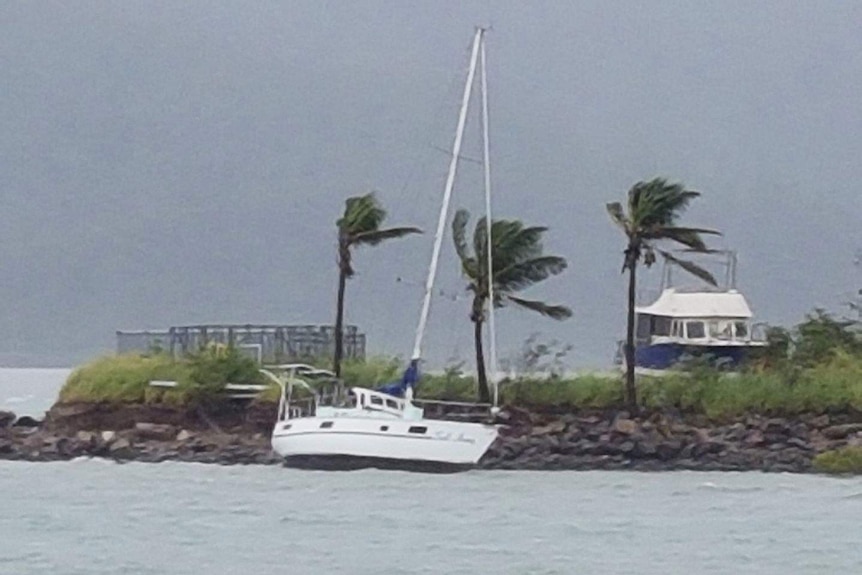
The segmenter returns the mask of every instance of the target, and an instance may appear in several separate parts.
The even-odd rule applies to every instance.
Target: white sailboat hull
[[[491,221],[489,150],[487,128],[488,118],[485,71],[484,28],[477,28],[474,36],[469,67],[462,97],[440,212],[438,218],[423,300],[410,364],[401,379],[376,390],[352,387],[349,401],[324,400],[319,393],[295,377],[300,370],[307,374],[320,371],[304,365],[286,365],[291,371],[290,379],[283,383],[278,420],[272,435],[272,446],[290,465],[316,468],[389,467],[418,468],[428,470],[476,465],[497,437],[496,426],[456,421],[426,419],[422,408],[412,403],[414,386],[418,381],[423,338],[427,323],[451,197],[453,191],[474,80],[480,53],[482,66],[484,179],[486,192],[486,220]],[[300,383],[314,399],[313,409],[302,410],[291,403],[293,383]],[[496,371],[495,339],[491,333],[491,373]],[[491,235],[492,226],[487,226],[487,245],[493,245]],[[488,250],[488,269],[493,269],[492,250]],[[489,310],[489,326],[493,328],[493,304]],[[497,398],[495,385],[494,406]],[[495,301],[492,292],[489,299]]]
[[[285,459],[288,465],[294,463],[298,467],[318,467],[322,468],[345,467],[415,467],[427,469],[453,467],[468,467],[476,464],[497,437],[497,427],[490,425],[429,419],[409,420],[380,417],[303,417],[278,422],[272,436],[272,448]]]

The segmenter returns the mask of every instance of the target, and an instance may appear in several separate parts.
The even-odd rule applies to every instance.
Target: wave
[[[713,482],[705,482],[698,485],[697,490],[707,490],[730,493],[750,493],[761,492],[767,490],[763,487],[757,486],[738,486],[720,485]]]
[[[32,395],[27,395],[22,397],[14,396],[5,399],[4,402],[6,404],[13,404],[24,403],[30,401],[36,397]]]

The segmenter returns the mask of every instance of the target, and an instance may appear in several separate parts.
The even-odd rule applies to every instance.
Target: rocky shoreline
[[[717,424],[703,417],[661,412],[634,418],[625,412],[589,411],[562,413],[540,413],[511,407],[503,412],[504,420],[501,435],[479,464],[479,468],[519,470],[667,470],[813,472],[812,459],[819,453],[851,445],[862,446],[862,414],[811,414],[788,418],[752,415]],[[267,404],[224,412],[188,411],[165,406],[112,406],[101,404],[56,405],[41,422],[0,411],[0,460],[61,461],[84,457],[108,458],[120,462],[132,461],[147,462],[177,461],[219,464],[281,464],[281,459],[270,450],[269,430],[274,422],[274,410]]]

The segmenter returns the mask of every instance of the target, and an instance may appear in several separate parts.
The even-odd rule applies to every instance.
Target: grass
[[[822,453],[816,456],[812,462],[816,470],[824,473],[845,475],[848,474],[862,474],[862,447],[849,446],[843,448]]]
[[[407,364],[401,358],[376,356],[363,361],[349,360],[342,364],[342,378],[346,387],[357,387],[375,388],[399,380]],[[427,399],[471,401],[474,397],[474,379],[451,370],[443,375],[423,374],[417,397]],[[279,394],[279,388],[274,386],[261,394],[260,401],[277,401]],[[323,367],[329,367],[326,360],[308,362]]]
[[[59,394],[59,402],[156,403],[182,405],[194,402],[204,402],[213,399],[224,383],[261,383],[263,379],[253,361],[223,348],[211,348],[182,360],[176,360],[165,354],[157,354],[146,356],[131,354],[101,357],[73,371],[68,378]],[[155,388],[148,385],[151,380],[177,381],[176,388]]]
[[[702,369],[687,373],[672,373],[663,377],[641,378],[638,383],[641,404],[648,409],[677,409],[683,412],[703,414],[713,419],[727,419],[751,413],[782,415],[789,416],[804,413],[862,411],[862,358],[837,353],[829,362],[803,369],[787,368],[728,374]],[[501,383],[501,396],[504,403],[533,407],[586,408],[605,409],[623,407],[623,377],[586,375],[572,378],[524,379]]]
[[[101,401],[115,403],[154,403],[164,401],[181,400],[180,394],[176,392],[166,395],[166,391],[152,388],[147,383],[152,380],[165,380],[178,381],[187,377],[188,367],[163,355],[148,357],[134,355],[118,355],[101,357],[73,371],[60,392],[59,398],[61,402],[88,401],[92,402]]]
[[[375,356],[364,361],[356,360],[345,361],[342,366],[342,378],[347,387],[359,386],[373,388],[394,381],[399,380],[407,363],[397,357],[389,357]],[[327,361],[322,362],[326,368],[331,368]]]
[[[727,419],[750,413],[782,415],[834,411],[862,411],[862,358],[839,352],[829,360],[813,367],[786,366],[727,375],[706,369],[638,380],[642,405],[647,408],[674,408],[687,413],[703,414],[714,419]],[[60,393],[60,401],[99,401],[133,403],[186,403],[200,396],[201,390],[214,389],[222,382],[262,382],[255,367],[240,359],[204,354],[190,360],[177,361],[162,355],[147,357],[127,355],[100,358],[74,371]],[[622,377],[586,375],[572,378],[522,379],[501,382],[500,392],[502,403],[537,408],[623,408]],[[375,357],[364,361],[347,361],[342,369],[346,386],[374,387],[399,379],[406,363],[398,358]],[[418,398],[469,401],[476,399],[474,379],[452,368],[443,374],[424,375],[417,392]],[[178,389],[168,390],[151,388],[147,382],[155,379],[179,381]],[[277,401],[279,388],[274,386],[260,398],[264,401]]]
[[[622,405],[623,401],[621,377],[585,376],[571,378],[523,379],[501,382],[500,392],[503,402],[531,407],[543,407],[547,406],[593,408],[605,408]]]

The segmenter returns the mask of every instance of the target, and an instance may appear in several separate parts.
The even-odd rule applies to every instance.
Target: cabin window
[[[673,337],[680,337],[680,324],[677,320],[672,322],[671,335]]]
[[[653,316],[651,334],[657,336],[669,336],[671,333],[671,324],[672,322],[670,318],[661,316]]]
[[[375,396],[373,395],[369,397],[370,403],[376,405],[383,405],[383,400],[379,396]]]
[[[736,321],[735,324],[735,332],[736,338],[741,339],[747,339],[749,334],[748,331],[748,326],[746,322],[742,321]]]
[[[642,340],[648,338],[650,334],[650,330],[651,316],[647,315],[637,315],[636,337]]]
[[[705,332],[704,323],[701,321],[687,321],[686,326],[687,338],[692,339],[700,339],[705,337]]]
[[[389,427],[390,426],[384,425],[382,426],[380,426],[380,431],[388,431]]]
[[[320,428],[323,429],[327,429],[332,427],[334,422],[330,421],[325,421],[320,424]]]
[[[732,321],[717,320],[709,322],[709,334],[711,338],[722,340],[728,340],[732,339]]]
[[[398,403],[394,400],[390,399],[386,399],[386,406],[393,409],[398,409]]]
[[[291,429],[292,425],[293,424],[285,424],[282,426],[282,430],[287,430]]]
[[[425,434],[427,430],[427,427],[423,426],[412,426],[408,429],[408,433],[421,434]]]

